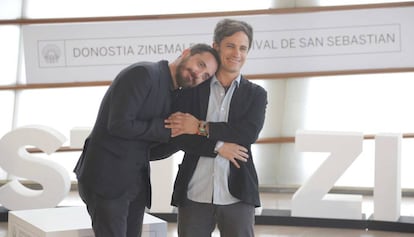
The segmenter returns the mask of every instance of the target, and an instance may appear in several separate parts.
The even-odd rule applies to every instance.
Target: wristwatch
[[[198,131],[197,134],[203,136],[208,136],[207,126],[207,122],[205,121],[199,121],[198,127]]]

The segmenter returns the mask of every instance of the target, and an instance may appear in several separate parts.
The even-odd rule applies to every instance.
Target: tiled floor
[[[413,237],[414,233],[400,233],[396,232],[376,231],[370,231],[350,229],[321,228],[311,227],[301,227],[279,226],[273,226],[257,225],[255,228],[256,237]],[[168,223],[168,237],[177,237],[176,228],[176,223]],[[220,236],[217,230],[213,233],[212,237],[218,237]]]
[[[316,227],[307,227],[272,225],[273,226],[265,225],[256,225],[255,229],[256,237],[414,237],[414,225],[413,228],[413,233],[392,232],[386,231],[379,231],[355,229],[320,228]],[[290,201],[293,194],[267,193],[261,193],[261,199],[263,208],[270,209],[290,209]],[[403,198],[401,211],[401,215],[408,216],[414,216],[414,198]],[[372,197],[364,197],[362,212],[368,216],[372,215],[373,209]],[[169,237],[177,237],[176,230],[176,223],[169,223],[168,225]],[[220,236],[217,228],[211,237],[218,237]]]
[[[256,225],[255,229],[256,237],[335,237],[409,237],[413,237],[414,233],[407,233],[383,231],[379,231],[355,229],[320,228],[314,227],[286,226],[277,225],[273,226],[265,225]],[[269,193],[262,193],[261,195],[263,208],[270,209],[290,209],[290,202],[291,194]],[[401,215],[408,216],[414,216],[414,198],[403,198],[401,211]],[[66,206],[72,206],[83,205],[76,192],[71,192],[70,195],[59,205]],[[371,197],[364,197],[363,207],[363,211],[368,217],[372,212],[373,206]],[[168,223],[168,237],[177,237],[176,224],[174,223]],[[7,223],[3,222],[0,222],[0,237],[7,237]],[[212,237],[220,237],[219,233],[217,230],[213,233]]]

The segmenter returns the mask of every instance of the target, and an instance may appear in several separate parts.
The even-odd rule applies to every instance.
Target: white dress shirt
[[[231,195],[228,188],[228,178],[230,170],[230,162],[219,155],[215,158],[201,156],[199,160],[195,171],[189,183],[187,193],[190,200],[203,203],[211,203],[219,205],[226,205],[238,202],[239,200]],[[227,122],[228,118],[230,104],[233,93],[240,81],[241,76],[239,75],[237,79],[233,81],[227,92],[215,76],[212,78],[210,86],[210,94],[206,122]]]

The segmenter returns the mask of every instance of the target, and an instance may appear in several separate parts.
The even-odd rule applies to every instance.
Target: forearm
[[[187,153],[196,154],[200,156],[214,157],[218,156],[215,150],[215,147],[217,142],[206,137],[197,135],[190,135],[186,134],[188,135],[182,135],[172,139],[171,142],[173,142],[177,148],[178,147],[181,150]]]
[[[111,121],[108,126],[108,130],[113,136],[117,136],[126,139],[143,140],[151,142],[167,142],[169,139],[171,134],[170,130],[164,127],[164,118],[153,118],[153,119],[145,121],[135,119],[135,120],[126,120]]]
[[[175,143],[170,142],[168,143],[161,143],[155,146],[150,149],[150,161],[153,161],[165,159],[169,157],[175,153],[180,150],[176,145]]]

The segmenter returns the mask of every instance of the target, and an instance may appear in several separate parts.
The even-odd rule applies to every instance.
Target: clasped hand
[[[184,134],[196,134],[198,130],[198,128],[199,120],[189,113],[176,112],[172,114],[164,121],[165,123],[165,127],[171,129],[171,137],[175,137]]]
[[[175,137],[184,134],[197,134],[199,124],[199,120],[189,113],[175,112],[168,117],[165,121],[165,127],[171,129],[171,137]],[[237,161],[239,160],[246,163],[249,156],[246,148],[235,143],[224,142],[222,146],[218,150],[218,154],[222,157],[230,161],[234,165],[238,168],[241,168]]]

